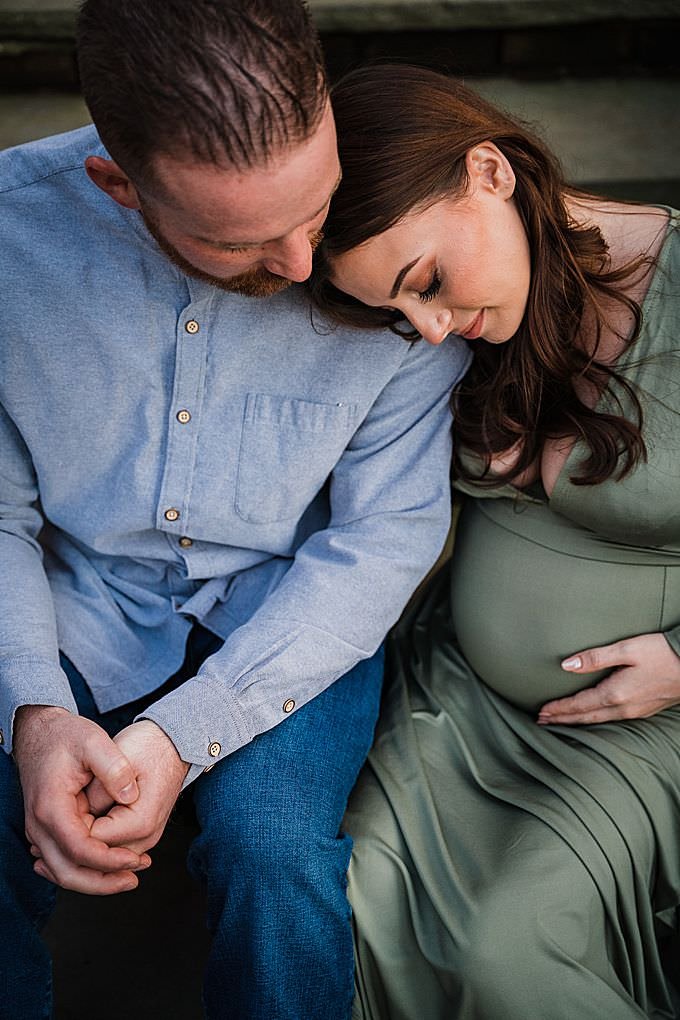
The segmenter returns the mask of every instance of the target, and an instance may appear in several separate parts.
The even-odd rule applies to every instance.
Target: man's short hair
[[[312,135],[325,109],[327,89],[320,43],[305,4],[299,0],[84,0],[79,11],[77,31],[78,61],[83,95],[109,155],[136,181],[149,180],[152,157],[160,153],[243,169],[264,165],[273,154]]]

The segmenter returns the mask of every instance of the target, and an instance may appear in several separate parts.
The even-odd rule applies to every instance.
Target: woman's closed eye
[[[432,277],[428,286],[424,291],[419,291],[418,294],[420,301],[426,303],[434,299],[440,290],[441,284],[441,279],[438,270],[434,270]]]

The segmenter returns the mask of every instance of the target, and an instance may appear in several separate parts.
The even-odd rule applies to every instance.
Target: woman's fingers
[[[680,658],[672,649],[661,632],[636,636],[610,645],[588,649],[562,662],[563,669],[580,674],[589,674],[596,670],[612,670],[600,682],[571,696],[548,702],[540,710],[537,721],[541,724],[588,724],[649,717],[680,702]]]
[[[546,703],[539,712],[537,721],[541,724],[554,723],[578,723],[582,724],[600,722],[622,717],[619,713],[623,705],[623,699],[616,683],[611,683],[612,677],[608,677],[596,686],[581,691],[574,695]]]
[[[574,654],[561,662],[561,667],[568,672],[583,674],[599,671],[603,669],[612,669],[618,666],[631,665],[635,663],[635,640],[631,641],[621,641],[608,645],[591,648]]]

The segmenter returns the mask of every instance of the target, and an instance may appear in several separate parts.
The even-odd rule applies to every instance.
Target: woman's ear
[[[96,156],[88,156],[85,161],[85,168],[88,175],[94,184],[120,205],[129,209],[140,209],[140,204],[136,188],[121,168],[112,160]]]
[[[507,158],[495,144],[489,141],[481,143],[467,151],[466,157],[466,168],[470,179],[474,185],[497,194],[500,198],[509,199],[514,193],[516,181],[514,172]]]

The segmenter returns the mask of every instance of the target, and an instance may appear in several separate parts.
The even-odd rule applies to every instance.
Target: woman
[[[325,231],[312,292],[327,316],[365,326],[380,323],[435,344],[458,332],[476,352],[472,367],[453,399],[456,422],[455,487],[463,496],[450,570],[440,572],[394,636],[389,684],[379,734],[347,819],[355,844],[350,885],[357,930],[357,1017],[373,1020],[590,1020],[677,1016],[666,956],[680,901],[680,233],[674,211],[607,201],[567,188],[555,160],[531,133],[454,81],[417,68],[382,66],[353,73],[333,93],[344,176]]]

